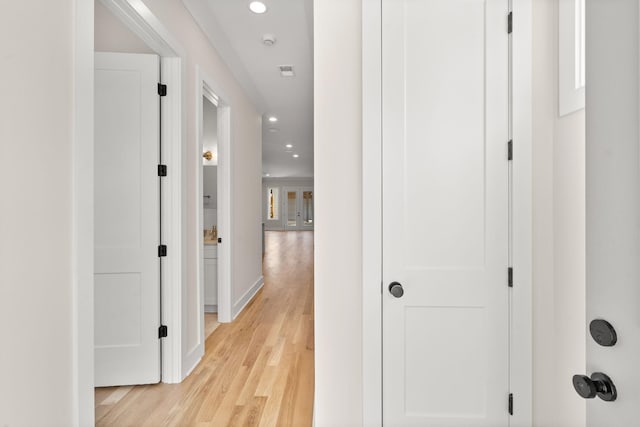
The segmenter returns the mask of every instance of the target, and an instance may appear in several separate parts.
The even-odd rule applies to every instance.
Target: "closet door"
[[[157,55],[96,53],[95,58],[95,260],[94,283],[95,325],[95,386],[106,386],[155,383],[160,382],[160,291],[158,250],[160,223],[160,207],[158,186],[159,100],[157,89],[159,78],[159,59]]]
[[[509,162],[507,154],[509,135],[509,38],[507,27],[509,0],[382,0],[382,31],[383,247],[383,417],[385,426],[454,427],[500,427],[509,425],[509,291],[508,280],[509,254]]]

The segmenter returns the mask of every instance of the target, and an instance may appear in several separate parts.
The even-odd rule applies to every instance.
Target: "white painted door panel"
[[[496,427],[508,425],[509,363],[509,295],[508,280],[509,240],[509,166],[507,156],[509,128],[507,0],[382,0],[383,120],[383,421],[387,426],[473,426]],[[400,298],[393,297],[386,288],[393,280],[402,283],[405,294]]]
[[[159,263],[157,248],[159,241],[159,192],[157,170],[159,146],[159,101],[157,91],[159,76],[159,58],[154,55],[95,53],[95,220],[95,386],[156,383],[160,381],[160,342],[158,338],[158,328],[160,324]]]
[[[612,347],[599,346],[587,331],[586,368],[576,365],[575,374],[591,376],[594,372],[601,372],[610,377],[617,389],[618,397],[613,403],[596,398],[587,401],[587,427],[624,427],[640,425],[640,165],[639,39],[640,8],[637,0],[586,0],[587,56],[586,139],[586,320],[605,319],[616,329],[618,342]],[[572,379],[566,377],[567,385]]]

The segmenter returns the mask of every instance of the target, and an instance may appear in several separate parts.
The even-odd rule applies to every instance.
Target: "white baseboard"
[[[197,357],[193,362],[187,365],[188,368],[183,372],[183,374],[181,382],[188,377],[199,364],[202,359],[202,357]]]
[[[233,305],[232,310],[232,319],[234,319],[243,311],[246,306],[253,298],[256,294],[262,287],[264,283],[264,277],[260,276],[257,280],[245,294]]]
[[[213,305],[205,304],[204,308],[204,312],[207,313],[217,313],[218,311],[218,305],[216,304]]]

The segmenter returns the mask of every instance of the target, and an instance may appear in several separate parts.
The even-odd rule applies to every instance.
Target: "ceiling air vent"
[[[279,65],[280,72],[282,77],[292,77],[296,74],[294,74],[293,66],[291,65],[281,65],[280,67]]]

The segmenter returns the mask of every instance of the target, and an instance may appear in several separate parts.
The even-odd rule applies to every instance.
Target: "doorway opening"
[[[203,148],[202,171],[203,182],[202,186],[203,192],[202,196],[203,204],[203,280],[204,320],[204,341],[219,326],[218,318],[218,247],[217,212],[219,207],[217,186],[218,180],[218,155],[217,116],[218,112],[217,99],[205,93],[202,100],[202,142]]]
[[[195,366],[205,353],[204,343],[219,323],[230,323],[233,319],[231,296],[232,290],[231,263],[233,239],[232,231],[231,168],[232,155],[230,133],[231,108],[221,88],[216,85],[215,80],[208,76],[198,67],[197,72],[197,144],[196,151],[202,154],[198,157],[196,169],[196,186],[198,205],[197,216],[196,261],[198,289],[197,307],[194,307],[198,317],[199,329],[199,341],[190,353],[190,366]]]

